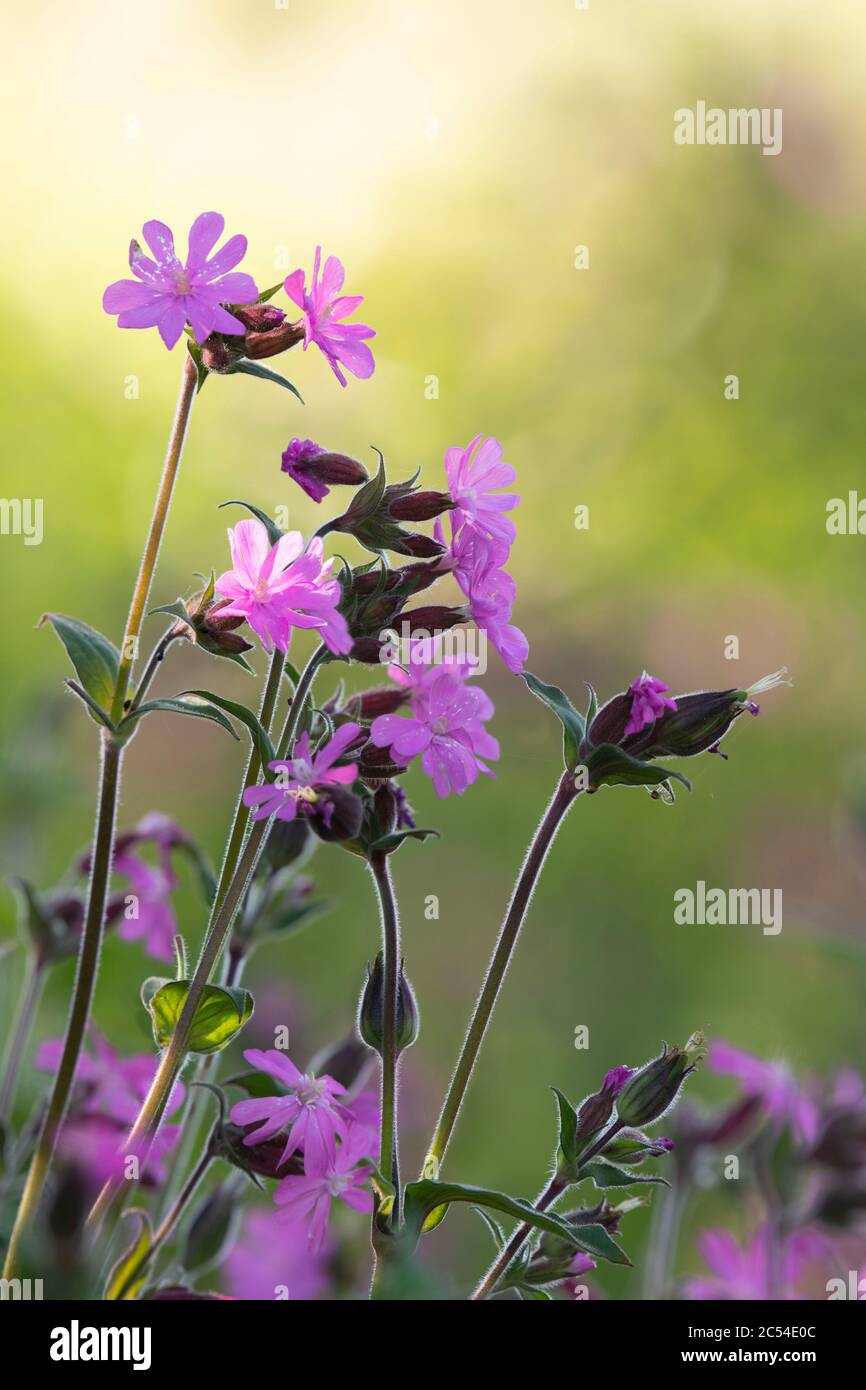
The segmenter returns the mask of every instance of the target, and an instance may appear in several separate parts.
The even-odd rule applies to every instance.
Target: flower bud
[[[356,487],[366,482],[368,478],[367,471],[361,463],[350,456],[326,450],[312,440],[293,438],[282,455],[281,468],[318,504],[329,494],[329,485],[342,485]]]
[[[201,349],[202,363],[208,372],[219,374],[229,374],[244,354],[241,344],[243,340],[237,337],[231,342],[218,335],[214,334],[206,339]]]
[[[391,686],[371,689],[351,697],[346,704],[344,712],[349,715],[351,719],[369,722],[382,715],[394,713],[403,706],[408,698],[408,691],[399,687]]]
[[[319,788],[316,801],[308,818],[311,826],[318,837],[325,842],[337,842],[355,839],[361,830],[364,808],[360,798],[347,788],[337,785]]]
[[[307,817],[296,816],[294,820],[287,821],[276,818],[272,821],[265,843],[263,859],[270,870],[276,872],[307,857],[311,841],[311,834]]]
[[[441,605],[429,605],[404,612],[401,616],[401,625],[411,636],[420,631],[425,634],[433,635],[470,620],[471,615],[468,607],[448,607]]]
[[[455,503],[447,493],[431,491],[415,491],[400,495],[388,502],[388,513],[396,521],[420,522],[432,519],[447,511],[454,509]],[[387,501],[390,489],[386,489],[385,496]]]
[[[663,1046],[663,1053],[635,1073],[628,1081],[616,1102],[617,1115],[625,1126],[639,1129],[660,1119],[673,1104],[687,1075],[695,1069],[696,1063],[704,1056],[704,1039],[702,1033],[694,1033],[683,1048]]]
[[[400,543],[392,543],[389,548],[398,553],[408,555],[420,560],[425,559],[434,559],[444,554],[446,547],[432,537],[419,533],[400,533]]]
[[[266,302],[235,306],[232,311],[233,316],[240,321],[248,332],[259,333],[270,331],[281,326],[286,318],[285,312],[279,307]]]
[[[384,1015],[384,975],[383,954],[379,952],[372,967],[368,967],[368,977],[361,997],[358,1019],[358,1032],[368,1047],[381,1054],[383,1045]],[[415,1043],[419,1031],[419,1014],[413,990],[400,963],[396,1017],[396,1042],[397,1054]]]
[[[179,620],[175,630],[177,636],[190,636],[201,647],[212,655],[236,657],[251,649],[252,645],[235,631],[246,620],[240,616],[221,617],[220,610],[228,605],[228,599],[214,599],[212,584],[206,589],[187,602],[190,624]]]
[[[575,1139],[583,1141],[587,1140],[602,1130],[611,1117],[616,1099],[635,1071],[623,1065],[608,1071],[599,1092],[588,1097],[579,1108]]]

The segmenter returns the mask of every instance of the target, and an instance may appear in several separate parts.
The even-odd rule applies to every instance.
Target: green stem
[[[397,1024],[398,978],[400,959],[400,939],[399,916],[390,872],[389,855],[379,852],[371,855],[370,866],[379,899],[383,949],[383,999],[382,1042],[380,1171],[389,1176],[395,1188],[394,1221],[399,1222],[399,1158],[397,1108]]]
[[[146,1159],[150,1145],[159,1127],[164,1109],[186,1056],[189,1036],[202,993],[221,955],[238,909],[254,873],[269,826],[269,819],[253,823],[236,868],[204,941],[183,1007],[170,1042],[163,1053],[147,1096],[122,1151],[136,1154],[142,1164]],[[327,647],[321,646],[313,654],[297,684],[277,751],[278,758],[284,758],[292,746],[308,692],[319,664],[327,655]],[[113,1179],[105,1184],[88,1217],[88,1227],[95,1232],[120,1191],[123,1179]]]
[[[76,977],[61,1059],[7,1248],[3,1278],[13,1277],[22,1235],[36,1212],[53,1155],[58,1134],[63,1121],[89,1017],[101,950],[107,890],[113,849],[114,829],[122,751],[106,731],[101,738],[101,778],[87,903]]]
[[[257,747],[253,744],[240,789],[234,819],[227,842],[220,874],[206,928],[206,935],[210,932],[217,912],[236,868],[249,820],[243,797],[245,790],[257,783],[261,770],[261,761]],[[183,1128],[183,1136],[172,1169],[179,1182],[189,1163],[198,1135],[200,1113],[205,1103],[205,1097],[199,1092],[190,1090]],[[272,656],[262,697],[259,719],[266,732],[270,732],[286,661],[286,654],[276,649]],[[211,1073],[219,1054],[211,1054],[201,1059],[194,1079],[200,1081]],[[172,1184],[170,1179],[165,1200],[171,1200]],[[236,983],[235,978],[226,978],[225,983],[230,985]]]
[[[142,702],[171,643],[181,637],[175,625],[166,631],[154,647],[129,703],[129,712],[136,710]]]
[[[238,800],[233,823],[227,844],[208,925],[209,931],[236,868],[249,820],[248,811],[243,801],[244,791],[257,783],[261,770],[261,762],[257,747],[253,744]],[[271,659],[260,711],[260,721],[267,732],[270,731],[286,660],[285,653],[275,649]]]
[[[138,641],[180,462],[197,386],[197,370],[190,355],[185,353],[182,381],[162,472],[139,570],[128,613],[111,711],[112,722],[117,723],[123,714],[130,675],[137,653]]]
[[[0,1087],[0,1128],[5,1129],[11,1117],[21,1063],[33,1025],[45,977],[45,967],[34,951],[28,951],[25,966],[25,974],[21,986],[18,1008],[10,1034],[4,1059],[2,1083]]]
[[[452,1079],[423,1165],[422,1176],[434,1178],[438,1175],[504,979],[508,969],[535,886],[561,822],[578,794],[572,774],[565,771],[530,844],[496,943]]]
[[[100,788],[84,929],[79,950],[78,966],[62,1056],[7,1248],[3,1277],[12,1277],[23,1231],[36,1213],[66,1108],[88,1020],[101,952],[106,896],[113,852],[114,826],[123,750],[103,732]],[[124,712],[129,681],[183,448],[198,382],[195,365],[187,353],[167,451],[127,619],[111,706],[111,720],[116,724]]]
[[[517,1255],[534,1228],[528,1223],[521,1223],[515,1230],[510,1239],[470,1297],[470,1301],[480,1301],[485,1299],[493,1292],[498,1281]],[[542,1212],[547,1210],[571,1184],[571,1180],[564,1179],[556,1171],[547,1186],[534,1204],[536,1210]],[[623,1127],[622,1122],[617,1119],[581,1156],[578,1162],[578,1171],[604,1148]]]

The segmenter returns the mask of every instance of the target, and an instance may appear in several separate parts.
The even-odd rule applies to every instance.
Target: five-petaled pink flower
[[[502,461],[502,447],[495,438],[482,439],[478,434],[466,448],[452,447],[445,452],[445,468],[450,494],[457,507],[452,514],[452,525],[456,529],[463,523],[477,530],[484,536],[510,547],[515,537],[515,524],[505,513],[514,509],[521,501],[517,494],[500,494],[495,490],[512,485],[516,479],[515,469]]]
[[[485,730],[484,724],[494,713],[493,703],[481,688],[465,684],[474,671],[468,662],[449,662],[427,667],[418,661],[413,650],[409,665],[410,703],[413,717],[405,718],[398,714],[386,714],[375,719],[371,726],[371,740],[377,747],[389,747],[396,763],[406,766],[420,753],[422,769],[431,779],[438,797],[444,798],[452,791],[459,795],[477,780],[479,773],[494,775],[482,759],[499,759],[499,742]]]
[[[530,649],[525,634],[510,621],[516,592],[515,580],[503,567],[508,557],[508,545],[501,540],[491,539],[469,525],[464,523],[452,538],[449,556],[440,563],[443,569],[450,567],[467,600],[472,619],[499,653],[506,667],[515,674],[523,670]],[[437,522],[437,538],[441,539],[443,533]]]
[[[315,629],[329,649],[336,654],[347,654],[353,645],[346,622],[337,609],[341,596],[339,582],[330,576],[334,560],[323,561],[323,540],[315,536],[305,550],[300,532],[288,532],[272,546],[263,522],[247,518],[228,531],[233,567],[216,581],[216,590],[230,602],[220,610],[220,617],[240,616],[245,618],[261,640],[266,650],[288,650],[292,628]]]
[[[274,1193],[274,1202],[282,1208],[280,1218],[292,1223],[306,1223],[309,1252],[314,1255],[321,1249],[327,1230],[332,1200],[338,1198],[355,1211],[366,1213],[372,1211],[372,1196],[369,1188],[370,1170],[363,1160],[371,1158],[375,1151],[376,1139],[374,1131],[363,1124],[356,1123],[351,1125],[333,1157],[321,1158],[312,1161],[307,1153],[304,1175],[287,1175],[280,1183]]]
[[[154,258],[146,256],[136,239],[130,243],[129,263],[136,280],[123,279],[108,286],[102,299],[105,312],[118,315],[119,328],[158,328],[166,348],[173,348],[188,322],[199,346],[214,332],[243,335],[245,326],[223,306],[255,302],[259,292],[250,274],[233,271],[247,251],[246,236],[233,235],[215,255],[209,255],[224,230],[224,218],[214,211],[199,215],[190,229],[186,263],[182,265],[176,253],[171,229],[155,219],[144,224],[143,236]]]
[[[664,712],[668,708],[675,711],[677,707],[676,700],[662,694],[670,689],[662,680],[649,676],[645,670],[631,685],[632,703],[630,717],[624,731],[624,737],[637,733],[647,725],[654,723]]]
[[[345,1140],[351,1114],[336,1098],[345,1094],[345,1089],[331,1077],[301,1073],[285,1053],[272,1049],[265,1051],[250,1049],[243,1053],[247,1062],[275,1079],[286,1088],[287,1094],[239,1101],[231,1109],[232,1122],[241,1126],[257,1124],[257,1128],[245,1136],[243,1144],[253,1148],[288,1128],[286,1145],[280,1160],[280,1166],[299,1150],[303,1149],[305,1169],[320,1170],[335,1160],[337,1138]]]
[[[351,784],[357,777],[357,764],[353,763],[338,767],[333,766],[360,733],[360,724],[350,722],[341,726],[330,741],[312,754],[308,732],[304,732],[298,740],[292,759],[269,762],[269,769],[277,775],[276,781],[246,788],[242,800],[247,807],[255,807],[251,819],[261,820],[273,815],[280,820],[292,821],[301,810],[309,815],[320,815],[326,826],[330,826],[334,805],[327,795],[329,788]]]
[[[365,379],[372,375],[375,367],[373,353],[364,340],[377,336],[372,328],[364,324],[343,322],[363,301],[363,296],[340,295],[344,279],[344,268],[337,258],[329,255],[320,276],[321,247],[317,245],[310,288],[306,288],[304,271],[300,268],[288,276],[284,283],[286,294],[303,312],[305,336],[304,350],[313,342],[319,347],[342,386],[348,384],[340,364],[358,378]]]

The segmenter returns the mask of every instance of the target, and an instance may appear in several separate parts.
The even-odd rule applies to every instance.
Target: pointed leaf
[[[628,754],[620,747],[610,744],[601,744],[594,748],[585,759],[584,764],[589,775],[590,786],[594,789],[604,785],[623,785],[656,787],[675,778],[691,791],[691,782],[680,773],[653,763],[642,761]]]
[[[392,832],[380,837],[368,847],[370,851],[384,851],[395,849],[406,839],[415,839],[423,841],[431,836],[439,838],[441,833],[435,829],[421,828],[411,828]]]
[[[197,695],[184,695],[173,697],[158,698],[144,702],[126,716],[118,726],[119,730],[129,730],[143,716],[151,713],[164,712],[182,714],[209,720],[220,725],[235,739],[239,738],[230,721],[215,705]]]
[[[289,381],[271,369],[265,367],[260,363],[243,358],[230,369],[230,374],[245,374],[280,385],[292,392],[299,401],[303,404],[303,398],[297,388]]]
[[[558,1164],[559,1170],[565,1174],[573,1174],[576,1170],[577,1135],[578,1119],[577,1112],[560,1090],[553,1086],[558,1105],[559,1131]]]
[[[613,1164],[600,1160],[593,1160],[581,1168],[581,1177],[590,1177],[599,1190],[618,1187],[626,1187],[638,1184],[655,1184],[670,1186],[666,1179],[658,1175],[642,1174],[622,1169]]]
[[[276,524],[269,515],[253,504],[241,499],[231,499],[219,505],[219,510],[231,505],[239,505],[244,507],[254,515],[266,528],[271,545],[276,544],[285,534]]]
[[[579,1245],[574,1230],[566,1221],[552,1213],[538,1211],[528,1202],[493,1190],[425,1179],[407,1185],[405,1192],[405,1225],[410,1239],[417,1239],[425,1228],[426,1218],[438,1209],[456,1202],[465,1202],[473,1205],[499,1211],[521,1223],[526,1223],[560,1237],[573,1245]]]
[[[574,1242],[585,1252],[596,1258],[620,1265],[630,1265],[631,1263],[624,1251],[613,1241],[603,1226],[596,1224],[569,1227]]]
[[[230,700],[204,689],[184,691],[183,696],[195,696],[218,706],[243,724],[247,728],[264,767],[276,758],[276,752],[269,736],[256,714],[242,703]]]
[[[552,711],[561,722],[563,729],[563,754],[565,769],[574,772],[580,762],[579,750],[585,733],[585,725],[582,717],[574,707],[566,694],[556,686],[544,682],[527,672],[522,672],[523,676],[530,691]]]
[[[44,613],[36,626],[41,627],[47,622],[51,624],[64,646],[77,674],[82,687],[100,709],[107,712],[111,709],[119,663],[119,653],[116,647],[100,633],[80,620],[56,613]]]

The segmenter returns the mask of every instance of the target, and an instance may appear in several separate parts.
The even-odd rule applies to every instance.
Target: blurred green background
[[[2,176],[9,217],[0,275],[3,304],[4,496],[44,498],[44,543],[3,535],[2,870],[51,888],[88,840],[93,816],[96,733],[62,685],[66,659],[39,614],[60,608],[120,638],[182,367],[152,333],[119,333],[100,307],[103,286],[126,273],[126,244],[150,216],[169,222],[182,242],[195,214],[214,207],[251,240],[245,267],[267,286],[323,248],[339,256],[376,332],[376,375],[341,392],[317,353],[282,359],[308,404],[246,377],[211,381],[198,401],[152,601],[165,603],[226,562],[224,499],[243,496],[308,532],[321,518],[279,470],[280,452],[295,433],[362,457],[376,444],[396,474],[441,486],[444,448],[494,433],[519,474],[516,619],[531,638],[530,669],[582,699],[584,680],[611,695],[646,667],[677,690],[746,684],[784,664],[795,679],[729,739],[730,763],[706,757],[690,769],[696,787],[668,810],[640,792],[607,792],[575,807],[535,899],[447,1164],[451,1176],[531,1196],[543,1181],[555,1134],[550,1084],[579,1099],[616,1063],[637,1063],[696,1028],[809,1070],[863,1063],[863,844],[864,538],[826,534],[826,501],[862,487],[866,107],[861,86],[866,17],[860,0],[593,2],[587,11],[566,0],[308,0],[71,3],[11,17]],[[496,778],[440,805],[420,772],[408,779],[420,823],[440,826],[442,840],[405,847],[396,864],[407,965],[423,1006],[423,1035],[406,1064],[407,1168],[422,1154],[521,856],[558,773],[559,729],[492,654],[488,677],[503,754]],[[334,908],[304,935],[263,948],[248,977],[287,1013],[303,1052],[346,1030],[378,927],[360,863],[326,848],[313,861],[319,889]],[[210,725],[153,717],[128,751],[120,825],[153,808],[177,818],[218,859],[247,750]],[[784,151],[675,146],[672,112],[702,99],[710,105],[784,108]],[[784,889],[784,931],[673,925],[673,892],[696,882]],[[94,1017],[121,1050],[148,1046],[137,986],[151,967],[139,945],[107,942]],[[488,1235],[469,1211],[455,1213],[426,1248],[459,1283],[474,1279],[488,1255]],[[206,684],[255,704],[259,682],[192,650],[177,650],[159,678],[163,693]],[[62,1032],[72,964],[54,972],[38,1023],[39,1038]],[[197,943],[203,911],[187,880],[177,898],[183,930]],[[2,1016],[17,996],[21,956],[3,957]],[[607,1269],[591,1282],[616,1297],[629,1292],[629,1273]],[[632,1217],[626,1243],[637,1262],[647,1221]],[[692,1094],[719,1098],[729,1090],[701,1074]],[[3,930],[14,937],[13,899],[2,893]],[[424,920],[426,895],[439,895],[439,921]],[[589,1052],[574,1049],[577,1025],[590,1027]],[[590,529],[574,529],[577,505],[590,507]],[[726,636],[739,637],[739,661],[724,659]],[[576,246],[589,246],[590,269],[575,269]],[[724,399],[729,373],[739,376],[739,400]],[[41,1084],[26,1072],[22,1110]]]

